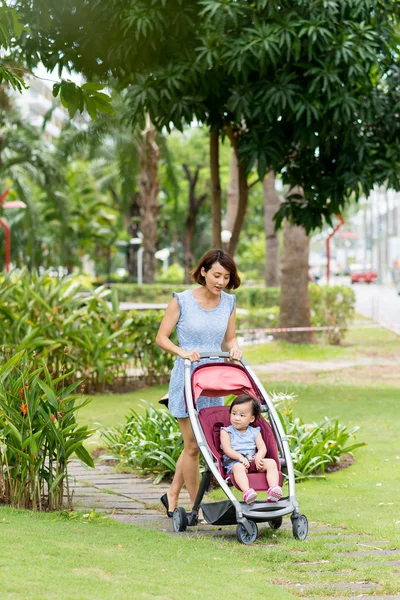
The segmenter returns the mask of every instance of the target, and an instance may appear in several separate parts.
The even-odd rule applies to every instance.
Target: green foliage
[[[91,83],[86,83],[80,86],[69,80],[62,80],[53,85],[53,97],[57,97],[59,94],[62,105],[67,108],[71,119],[73,118],[78,110],[82,113],[86,110],[92,119],[97,119],[97,113],[114,114],[114,109],[111,104],[111,97],[101,91],[105,88],[105,84]]]
[[[177,461],[183,448],[179,427],[175,418],[170,415],[169,411],[154,408],[146,402],[146,411],[144,415],[131,411],[124,426],[103,433],[113,457],[118,459],[122,465],[128,465],[142,473],[155,473],[157,482],[166,476],[171,476],[175,471]],[[327,466],[339,464],[342,454],[351,453],[355,448],[362,447],[365,443],[347,444],[354,436],[359,427],[349,430],[335,419],[325,418],[321,424],[305,424],[300,418],[294,418],[290,404],[293,398],[285,394],[272,395],[276,403],[284,403],[285,407],[278,414],[286,434],[289,438],[289,444],[294,466],[296,479],[300,480],[323,474]]]
[[[171,301],[173,292],[181,292],[188,288],[189,286],[182,284],[173,284],[169,283],[155,284],[147,284],[143,285],[118,283],[119,284],[112,284],[112,289],[116,291],[120,301],[150,303],[159,304],[166,304]]]
[[[161,351],[154,343],[161,315],[153,312],[129,314],[119,309],[117,296],[105,288],[99,288],[83,297],[84,287],[78,278],[69,275],[59,280],[46,273],[40,276],[35,273],[29,274],[25,269],[18,273],[11,273],[0,285],[0,293],[2,300],[0,307],[0,343],[15,351],[26,349],[43,357],[51,373],[59,373],[62,364],[71,376],[76,370],[89,389],[96,390],[123,385],[128,377],[128,368],[138,369],[145,382],[155,382],[167,377],[173,362],[172,356]]]
[[[16,10],[8,6],[2,1],[0,1],[0,49],[9,50],[14,38],[21,35],[23,28]],[[11,65],[7,66],[4,63],[4,53],[1,51],[0,56],[2,61],[0,64],[0,84],[4,81],[10,85],[16,91],[21,92],[26,86],[22,78]]]
[[[93,461],[82,443],[93,433],[86,426],[78,426],[76,419],[76,411],[91,400],[73,393],[80,384],[79,380],[66,388],[66,379],[72,375],[64,372],[64,365],[60,366],[60,372],[50,375],[45,361],[23,350],[14,355],[3,346],[0,358],[0,459],[1,501],[18,508],[32,508],[36,510],[51,510],[63,507],[64,489],[70,504],[71,498],[68,482],[68,464],[74,454],[86,464],[93,467]]]
[[[328,326],[333,327],[337,327],[337,329],[326,331],[324,335],[329,343],[335,345],[340,344],[343,339],[346,332],[346,328],[353,319],[355,310],[355,295],[354,290],[347,286],[321,286],[317,284],[309,284],[309,289],[311,320],[312,326],[319,327]]]
[[[165,283],[178,284],[180,287],[184,278],[184,269],[177,263],[173,263],[175,264],[170,265],[168,269],[165,273],[161,273],[160,275],[156,276],[156,282],[161,284]]]
[[[264,329],[278,327],[279,311],[279,306],[268,308],[261,308],[251,309],[246,313],[237,313],[236,318],[237,330],[245,329]]]
[[[176,463],[183,449],[183,443],[177,420],[166,410],[156,409],[146,402],[146,411],[144,415],[140,414],[134,410],[130,411],[124,426],[117,429],[105,431],[103,435],[109,446],[113,456],[118,458],[122,465],[129,465],[141,473],[156,473],[156,484],[164,477],[175,472]]]
[[[241,308],[264,308],[276,306],[279,302],[280,292],[280,288],[268,288],[264,286],[257,286],[247,287],[243,286],[232,292],[236,295],[237,301],[237,306]]]
[[[300,480],[316,476],[323,476],[327,467],[331,465],[338,465],[342,455],[350,453],[357,448],[367,445],[363,442],[352,443],[359,428],[355,427],[349,430],[346,426],[340,424],[338,419],[325,417],[320,424],[315,423],[307,424],[301,419],[293,416],[291,405],[292,398],[273,398],[279,404],[283,403],[283,407],[277,410],[284,431],[288,438],[296,479]]]

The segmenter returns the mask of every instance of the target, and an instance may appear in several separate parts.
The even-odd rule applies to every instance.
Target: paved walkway
[[[373,569],[379,564],[383,566],[389,582],[395,573],[400,574],[400,549],[387,548],[389,540],[373,540],[366,534],[354,534],[340,527],[332,527],[328,524],[311,522],[309,536],[317,541],[322,541],[331,554],[331,560],[323,560],[308,564],[299,553],[298,566],[308,565],[307,580],[312,573],[314,583],[303,583],[290,580],[274,581],[275,585],[281,585],[300,598],[332,600],[348,600],[372,597],[376,600],[400,600],[400,595],[383,595],[383,582],[361,580],[357,575],[357,565]],[[235,526],[220,528],[209,525],[201,525],[190,529],[184,534],[176,534],[172,532],[172,525],[159,501],[160,496],[168,489],[165,485],[154,485],[150,479],[130,474],[118,474],[112,466],[97,464],[94,470],[83,466],[79,461],[73,461],[70,468],[70,486],[73,491],[73,506],[75,510],[90,511],[94,509],[99,512],[107,513],[113,518],[122,522],[162,531],[171,535],[204,536],[223,539],[236,544]],[[271,544],[271,535],[280,535],[272,532],[267,525],[262,524],[258,527],[261,534],[266,529],[270,531],[265,536],[265,544],[257,545],[271,552],[276,548],[276,544]],[[349,574],[349,569],[343,569],[339,557],[352,557],[354,566],[351,572],[355,574],[351,582],[342,580]],[[332,564],[335,560],[337,565],[334,582],[323,583],[323,574],[332,574]],[[281,531],[291,531],[290,519],[285,519]],[[189,496],[184,492],[181,497],[183,506],[189,506]],[[313,590],[311,595],[307,592],[312,586]]]
[[[281,362],[275,362],[253,365],[251,366],[253,371],[258,375],[270,373],[283,372],[297,373],[312,372],[316,371],[321,372],[333,371],[361,366],[387,366],[400,367],[400,358],[388,359],[381,357],[360,357],[362,358],[351,360],[331,360],[319,361],[288,360]]]

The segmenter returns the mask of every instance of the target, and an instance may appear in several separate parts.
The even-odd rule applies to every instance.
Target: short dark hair
[[[259,402],[255,398],[248,394],[242,394],[237,396],[234,400],[230,406],[229,411],[231,413],[234,406],[242,404],[249,402],[252,404],[252,414],[256,420],[261,417],[261,407]]]
[[[207,273],[212,268],[213,264],[217,262],[230,273],[229,283],[227,284],[226,289],[237,289],[240,285],[241,281],[237,271],[237,268],[235,262],[228,252],[221,249],[212,249],[207,252],[200,260],[198,264],[191,274],[194,281],[201,285],[205,285],[205,279],[201,272],[203,267]]]

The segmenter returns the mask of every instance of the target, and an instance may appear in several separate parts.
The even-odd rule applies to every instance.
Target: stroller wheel
[[[293,536],[297,539],[301,540],[305,540],[307,536],[308,532],[308,521],[305,515],[301,514],[293,514],[291,517],[292,522],[292,526]]]
[[[242,523],[238,523],[236,530],[236,536],[239,542],[243,544],[250,544],[256,540],[258,535],[258,528],[256,523],[251,520],[247,521],[250,526],[251,530],[251,535]]]
[[[181,532],[186,531],[188,523],[187,513],[183,507],[178,507],[174,510],[172,518],[173,530],[175,532]]]
[[[281,517],[276,517],[276,518],[269,520],[268,523],[271,529],[276,530],[280,528],[283,522],[283,518]]]

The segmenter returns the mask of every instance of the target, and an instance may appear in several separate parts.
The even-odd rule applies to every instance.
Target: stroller
[[[200,507],[207,522],[215,526],[236,525],[236,537],[240,543],[249,544],[255,541],[258,535],[257,523],[268,523],[272,529],[279,529],[285,515],[291,515],[293,536],[297,539],[304,540],[308,532],[308,522],[306,516],[300,513],[295,494],[295,484],[293,466],[288,442],[273,404],[257,377],[244,360],[234,363],[220,361],[229,357],[229,353],[201,353],[200,357],[211,361],[198,365],[191,375],[191,361],[185,359],[185,393],[187,408],[194,435],[205,464],[205,469],[191,513],[178,506],[173,513],[172,523],[174,532],[184,532],[188,527],[197,525]],[[288,481],[288,495],[283,497],[277,502],[257,501],[251,504],[239,501],[233,493],[231,486],[238,487],[232,474],[226,476],[222,463],[222,451],[220,447],[220,429],[230,424],[229,406],[206,407],[197,412],[196,405],[197,399],[202,395],[212,397],[243,394],[245,392],[260,401],[262,413],[266,413],[269,422],[262,417],[251,424],[261,428],[261,433],[267,448],[267,457],[275,460],[278,466],[281,486],[284,478]],[[226,494],[227,500],[203,504],[203,499],[213,477]],[[248,473],[249,485],[257,491],[267,491],[268,485],[264,473]]]

